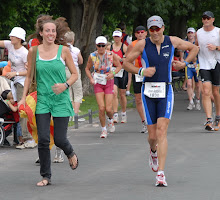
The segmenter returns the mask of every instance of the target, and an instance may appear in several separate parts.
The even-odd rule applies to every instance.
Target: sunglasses
[[[193,34],[194,32],[189,31],[188,34]]]
[[[212,18],[208,16],[203,16],[202,19],[204,20],[208,19],[206,20],[210,20]]]
[[[107,45],[101,45],[99,44],[96,46],[101,47],[105,47]]]
[[[136,32],[137,34],[144,33],[146,32],[143,30],[142,31],[138,31]]]
[[[149,30],[150,32],[154,32],[154,31],[158,32],[162,29],[158,27],[156,28],[150,28]]]

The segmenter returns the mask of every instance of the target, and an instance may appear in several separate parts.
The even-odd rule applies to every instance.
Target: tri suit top
[[[157,123],[157,119],[161,117],[171,119],[172,112],[173,108],[173,91],[171,83],[172,81],[172,63],[174,55],[174,48],[172,44],[169,36],[164,36],[164,40],[161,44],[160,53],[158,53],[157,48],[155,44],[151,42],[150,38],[146,38],[145,43],[146,41],[142,56],[143,61],[141,65],[145,68],[151,67],[155,66],[156,70],[155,74],[151,77],[144,77],[142,89],[142,98],[144,109],[146,120],[148,125],[151,125]],[[165,86],[165,98],[160,98],[150,97],[145,95],[145,83],[150,83],[157,84],[163,82]],[[159,86],[155,85],[151,87],[161,87]]]

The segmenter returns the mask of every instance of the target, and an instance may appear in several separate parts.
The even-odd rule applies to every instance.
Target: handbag
[[[36,74],[36,58],[38,46],[34,46],[32,47],[33,49],[32,56],[31,71],[31,81],[29,89],[29,94],[37,90]]]

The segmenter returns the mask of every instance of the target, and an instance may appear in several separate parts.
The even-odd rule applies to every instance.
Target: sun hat
[[[104,43],[102,44],[107,44],[107,39],[103,36],[98,36],[96,39],[95,43],[97,44]]]
[[[154,15],[156,16],[151,16],[147,21],[147,26],[149,30],[151,28],[149,27],[156,26],[160,28],[163,26],[164,26],[164,24],[163,19],[159,16],[158,16]]]
[[[25,41],[26,32],[23,28],[19,27],[15,27],[11,30],[11,34],[10,32],[9,36],[13,36],[18,38],[24,41]]]

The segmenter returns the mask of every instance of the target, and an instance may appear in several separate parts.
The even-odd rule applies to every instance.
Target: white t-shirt
[[[27,61],[28,50],[24,47],[22,45],[22,47],[18,49],[14,49],[14,45],[11,44],[11,41],[7,40],[5,40],[4,43],[5,46],[8,50],[8,60],[12,61],[11,62],[11,71],[14,72],[19,72],[26,71],[25,64]],[[14,78],[14,82],[18,82],[24,85],[25,76],[15,76]]]
[[[206,31],[202,28],[200,28],[197,32],[197,36],[198,42],[200,49],[198,56],[199,59],[200,69],[211,70],[209,69],[214,69],[218,61],[220,64],[220,51],[215,50],[213,51],[209,50],[207,47],[208,44],[212,44],[218,46],[220,46],[220,29],[217,27],[216,27],[211,31]]]
[[[78,56],[80,52],[80,49],[76,48],[78,47],[75,47],[69,43],[68,42],[69,47],[73,60],[76,67],[77,69],[78,65]]]

